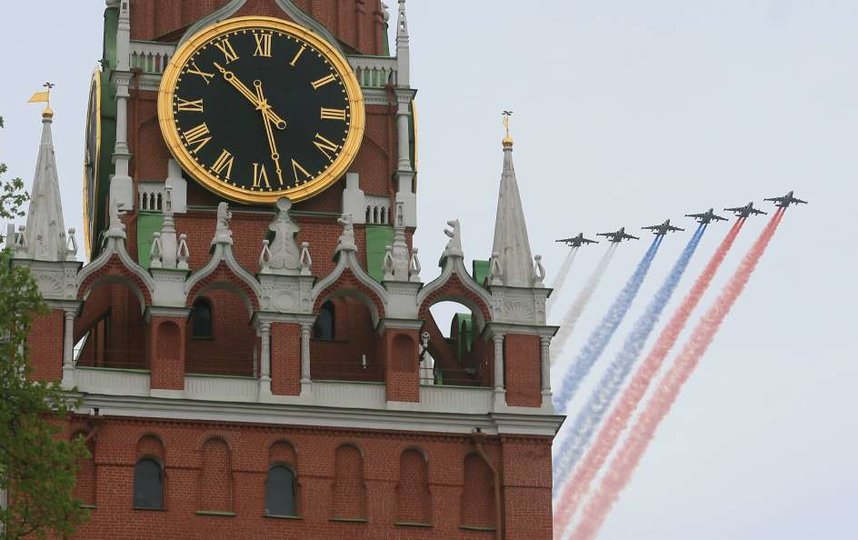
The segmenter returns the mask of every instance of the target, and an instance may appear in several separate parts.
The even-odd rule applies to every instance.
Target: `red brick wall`
[[[271,363],[272,393],[276,395],[300,395],[301,362],[300,353],[301,345],[300,340],[301,332],[299,324],[289,323],[273,323],[271,330]]]
[[[470,453],[465,457],[462,501],[461,506],[461,526],[492,529],[496,528],[494,477],[491,470],[480,455],[476,453]]]
[[[537,407],[541,406],[541,377],[540,340],[539,336],[510,334],[505,336],[504,345],[504,354],[506,397],[508,405],[519,406]]]
[[[79,529],[76,538],[98,539],[151,538],[395,538],[493,538],[492,532],[461,530],[463,507],[470,505],[481,512],[488,513],[490,476],[477,470],[475,491],[482,494],[464,498],[466,457],[475,451],[470,437],[438,433],[383,432],[368,430],[346,430],[115,418],[102,418],[95,440],[98,499],[90,520]],[[504,469],[502,495],[508,538],[546,539],[551,537],[550,492],[550,438],[487,437],[484,447],[495,467]],[[402,467],[395,466],[408,448],[426,455],[426,475],[430,500],[428,508],[430,528],[398,526],[397,487],[403,483]],[[354,446],[362,457],[366,523],[331,522],[335,483],[338,479],[337,451],[344,444]],[[208,463],[218,463],[206,459],[205,443],[213,437],[221,439],[229,446],[234,518],[199,515],[201,476],[215,477],[204,471]],[[263,518],[265,481],[269,465],[276,462],[287,463],[298,473],[298,519]],[[131,510],[134,463],[143,456],[153,456],[164,464],[165,511]],[[353,479],[356,460],[340,471]],[[358,504],[352,500],[342,504]]]
[[[338,519],[366,519],[366,487],[364,482],[363,461],[363,456],[358,448],[349,444],[344,444],[337,448],[335,455],[334,479],[332,489],[331,518]]]
[[[151,352],[150,365],[151,372],[150,383],[151,388],[164,389],[184,390],[186,355],[186,341],[185,337],[186,323],[185,318],[170,318],[153,316],[150,321],[150,344],[149,348]]]
[[[419,390],[419,372],[417,344],[418,336],[418,330],[388,329],[383,337],[385,370],[385,382],[386,400],[391,401],[403,401],[416,402],[420,401]]]
[[[399,479],[396,490],[396,504],[397,510],[396,517],[397,523],[409,523],[430,524],[432,508],[429,487],[428,467],[424,455],[418,449],[407,449],[400,455],[400,464]]]
[[[254,375],[254,352],[258,342],[255,329],[249,324],[251,315],[243,298],[234,292],[220,289],[210,289],[202,292],[201,296],[209,300],[212,308],[212,338],[193,338],[189,320],[186,334],[187,352],[187,373],[205,373],[250,376]]]
[[[379,339],[373,327],[370,311],[362,301],[349,297],[336,297],[331,299],[335,309],[335,329],[334,340],[311,339],[311,379],[327,379],[373,381],[383,381],[385,376],[383,350],[379,343]],[[362,364],[362,355],[366,356],[366,369]]]
[[[233,511],[233,489],[231,456],[229,447],[221,437],[212,437],[205,442],[202,449],[202,456],[201,469],[199,475],[199,486],[198,509],[202,511],[229,512]]]
[[[37,380],[58,381],[62,379],[63,344],[64,328],[64,312],[60,310],[52,310],[49,314],[35,318],[31,327],[27,342],[30,358],[30,364],[33,369],[32,378]]]

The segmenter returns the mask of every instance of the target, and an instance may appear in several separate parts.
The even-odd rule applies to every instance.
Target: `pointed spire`
[[[513,142],[509,132],[509,119],[512,111],[503,111],[506,134],[503,140],[503,166],[496,217],[493,249],[503,285],[511,287],[533,287],[535,281],[531,251],[521,200],[514,169],[512,156]]]
[[[24,231],[26,250],[21,254],[29,258],[46,261],[63,261],[67,259],[68,246],[64,223],[63,214],[51,127],[54,113],[47,105],[42,114],[43,125],[40,145],[32,188],[26,227]]]
[[[398,0],[399,7],[398,12],[396,43],[397,73],[397,84],[401,87],[409,87],[410,83],[410,51],[408,25],[406,11],[406,0]]]

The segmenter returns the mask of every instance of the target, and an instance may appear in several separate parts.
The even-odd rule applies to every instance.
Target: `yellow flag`
[[[27,103],[48,102],[49,100],[49,91],[45,90],[47,91],[42,91],[34,93]]]

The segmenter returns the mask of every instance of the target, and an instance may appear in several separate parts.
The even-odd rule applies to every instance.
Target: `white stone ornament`
[[[291,220],[289,213],[292,203],[288,198],[280,198],[276,204],[278,213],[268,228],[274,233],[274,237],[269,246],[270,254],[270,271],[279,274],[299,274],[301,253],[294,236],[300,231],[299,226]]]
[[[189,249],[187,243],[187,234],[183,233],[179,237],[179,241],[177,251],[177,268],[183,270],[189,270]]]
[[[444,257],[448,257],[453,256],[462,257],[464,256],[461,242],[461,236],[459,220],[455,219],[446,222],[450,229],[445,229],[444,233],[450,238],[443,254]]]
[[[230,222],[232,215],[228,208],[228,204],[225,202],[220,202],[217,208],[216,228],[215,235],[212,241],[211,245],[220,244],[227,244],[232,245],[232,232],[230,229]]]
[[[534,287],[544,287],[544,280],[546,273],[543,265],[542,264],[542,256],[538,254],[534,256],[533,277],[534,275]]]
[[[357,251],[354,232],[353,219],[351,214],[343,214],[337,221],[343,226],[343,230],[338,240],[335,252],[346,251]]]
[[[312,259],[309,250],[309,243],[305,241],[301,245],[301,255],[300,257],[301,275],[311,275]]]

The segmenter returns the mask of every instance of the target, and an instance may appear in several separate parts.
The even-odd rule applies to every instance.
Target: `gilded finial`
[[[28,101],[28,103],[35,103],[42,102],[46,104],[42,114],[43,118],[48,119],[52,118],[54,113],[50,106],[49,99],[50,101],[50,91],[56,85],[50,82],[45,82],[43,86],[45,90],[34,93]]]
[[[503,123],[505,131],[505,136],[502,141],[504,147],[511,147],[513,144],[513,140],[511,136],[510,137],[509,124],[510,118],[514,111],[507,110],[502,111]]]

